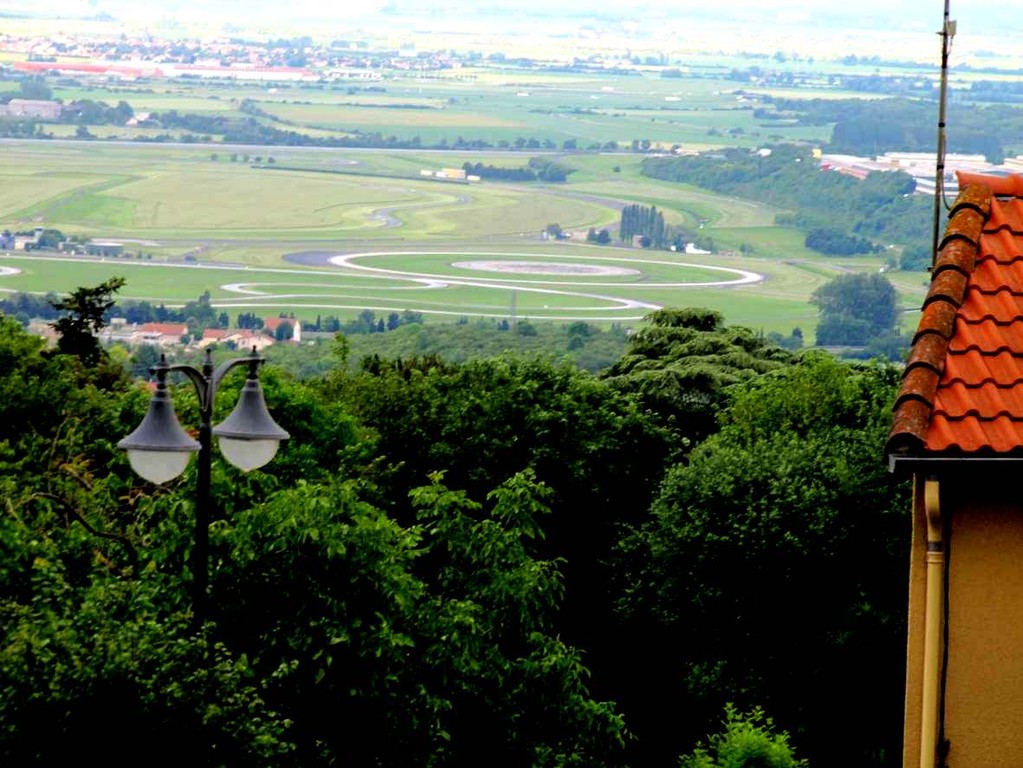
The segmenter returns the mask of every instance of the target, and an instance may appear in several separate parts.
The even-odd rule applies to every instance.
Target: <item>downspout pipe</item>
[[[929,477],[924,482],[924,507],[927,533],[926,538],[926,586],[925,599],[920,756],[920,768],[936,768],[938,740],[943,621],[943,604],[945,549],[942,520],[939,499],[939,484],[937,478]]]

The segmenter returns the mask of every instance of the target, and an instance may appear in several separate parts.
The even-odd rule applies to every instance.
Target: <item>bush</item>
[[[691,755],[680,757],[680,768],[805,768],[806,762],[795,758],[793,751],[788,742],[788,734],[784,732],[775,733],[773,721],[758,707],[745,714],[737,711],[733,705],[727,704],[725,710],[724,731],[709,737],[708,748],[699,743]]]

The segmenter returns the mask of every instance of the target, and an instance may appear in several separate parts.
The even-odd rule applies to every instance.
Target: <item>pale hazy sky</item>
[[[42,12],[49,9],[86,15],[106,11],[123,18],[146,14],[156,18],[165,17],[208,18],[291,22],[297,19],[325,19],[336,25],[355,24],[380,16],[388,7],[402,14],[447,19],[493,13],[497,8],[510,14],[527,16],[540,15],[550,19],[561,11],[577,20],[594,13],[605,19],[618,16],[642,21],[643,17],[747,22],[768,32],[774,23],[782,27],[800,24],[868,29],[936,32],[940,28],[945,0],[741,0],[723,0],[714,4],[703,0],[618,0],[609,4],[587,0],[353,0],[347,3],[336,0],[137,0],[0,0],[0,12],[10,10]],[[951,17],[958,22],[960,34],[983,34],[1023,29],[1023,0],[1002,0],[996,4],[985,0],[951,0]]]

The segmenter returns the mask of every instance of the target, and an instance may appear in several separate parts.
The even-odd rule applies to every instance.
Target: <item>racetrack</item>
[[[432,316],[506,318],[511,313],[521,318],[557,321],[632,322],[667,304],[660,298],[676,290],[748,286],[765,280],[763,275],[747,270],[662,259],[638,258],[630,252],[610,253],[601,248],[599,254],[580,248],[556,252],[451,250],[433,251],[301,252],[284,257],[289,261],[319,268],[263,268],[220,265],[144,262],[122,259],[88,259],[80,257],[6,256],[3,260],[30,263],[24,275],[17,267],[0,267],[0,276],[15,283],[32,278],[45,284],[45,290],[71,290],[60,285],[63,278],[80,285],[99,281],[84,274],[125,275],[128,281],[120,298],[179,305],[210,289],[212,306],[224,308],[350,313],[411,311]],[[14,287],[5,290],[32,290]]]

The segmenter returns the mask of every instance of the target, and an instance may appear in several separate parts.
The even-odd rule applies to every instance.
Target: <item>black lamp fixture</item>
[[[211,350],[207,349],[201,371],[189,365],[169,365],[164,354],[150,370],[158,381],[146,415],[138,428],[117,444],[127,451],[130,466],[143,478],[157,484],[163,484],[177,477],[184,471],[192,454],[198,452],[195,547],[193,558],[194,616],[199,625],[204,620],[208,577],[207,570],[208,533],[211,503],[210,479],[212,458],[211,434],[217,436],[221,452],[228,461],[244,471],[260,468],[274,458],[280,443],[290,435],[270,417],[258,378],[258,371],[264,360],[253,346],[250,355],[225,361],[214,369]],[[181,426],[175,414],[166,382],[168,373],[183,372],[195,386],[200,408],[200,426],[196,441]],[[241,365],[248,365],[248,374],[235,409],[221,424],[211,427],[214,399],[220,383],[229,370]]]
[[[211,350],[207,350],[206,360],[201,372],[189,365],[168,365],[164,354],[149,371],[157,377],[156,390],[150,402],[147,414],[137,429],[118,443],[118,447],[125,449],[132,467],[140,476],[157,484],[165,483],[180,475],[186,467],[192,453],[201,452],[203,431],[209,429],[215,392],[224,375],[232,368],[241,365],[249,365],[248,376],[235,409],[223,423],[212,428],[212,434],[218,437],[221,450],[227,460],[245,472],[267,464],[276,454],[280,441],[289,438],[288,433],[275,423],[268,411],[258,379],[258,368],[264,361],[253,346],[251,355],[222,363],[217,369],[213,368]],[[199,400],[202,424],[199,441],[191,438],[178,422],[166,383],[167,375],[172,372],[185,372],[195,386]]]

